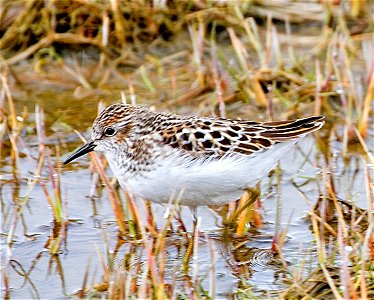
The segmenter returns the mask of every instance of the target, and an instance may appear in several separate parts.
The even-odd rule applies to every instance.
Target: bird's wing
[[[214,156],[218,158],[230,154],[239,153],[245,155],[252,155],[258,152],[269,148],[276,143],[283,142],[300,138],[307,134],[317,130],[324,125],[324,116],[314,116],[290,121],[264,122],[257,122],[207,118],[203,119],[194,119],[182,121],[178,124],[165,128],[160,132],[163,143],[197,157],[202,156]]]

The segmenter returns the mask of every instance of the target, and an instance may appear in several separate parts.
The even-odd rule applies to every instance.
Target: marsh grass
[[[27,110],[19,111],[15,104],[14,91],[20,83],[17,65],[29,57],[36,76],[41,73],[48,78],[48,70],[64,72],[60,79],[66,74],[75,85],[74,95],[78,100],[104,91],[114,78],[121,81],[121,98],[135,104],[135,95],[158,108],[195,107],[195,112],[226,117],[234,110],[238,115],[269,120],[296,117],[306,114],[325,114],[327,122],[325,128],[315,135],[318,160],[305,154],[305,161],[321,169],[319,175],[304,180],[317,182],[319,196],[313,199],[303,191],[303,184],[292,183],[309,205],[308,215],[315,241],[316,259],[313,265],[301,260],[297,269],[287,264],[287,254],[281,251],[287,241],[288,226],[280,226],[281,198],[277,198],[277,213],[272,240],[269,244],[269,260],[280,264],[279,270],[284,274],[284,290],[259,294],[250,283],[252,265],[243,263],[238,251],[263,224],[263,212],[261,202],[272,193],[249,191],[239,201],[217,210],[226,220],[222,236],[227,263],[240,282],[232,296],[240,299],[270,297],[285,299],[370,299],[374,297],[373,260],[374,208],[372,138],[372,105],[374,94],[372,24],[370,20],[369,1],[349,1],[349,6],[328,1],[306,5],[301,2],[287,2],[287,8],[278,1],[235,2],[215,5],[209,1],[181,1],[144,3],[137,1],[35,1],[4,1],[0,28],[2,51],[1,95],[0,103],[1,133],[0,150],[2,161],[11,168],[11,176],[0,185],[12,185],[12,204],[1,203],[2,222],[1,234],[5,237],[5,257],[2,262],[2,279],[5,299],[11,298],[11,279],[7,271],[12,268],[25,279],[35,297],[40,298],[38,289],[29,275],[43,254],[38,255],[30,269],[26,270],[11,257],[17,226],[21,226],[23,234],[30,239],[38,238],[28,233],[28,225],[24,213],[33,190],[40,188],[50,209],[50,234],[45,246],[50,253],[49,272],[56,266],[66,296],[64,274],[59,256],[64,250],[70,223],[66,210],[69,200],[62,192],[60,153],[67,148],[59,142],[52,147],[45,141],[50,129],[46,126],[43,110],[36,105],[33,121]],[[148,202],[137,202],[129,193],[118,188],[108,174],[106,160],[90,152],[92,179],[90,196],[94,197],[104,187],[112,208],[118,232],[117,240],[113,250],[104,229],[102,235],[102,244],[96,250],[101,266],[93,268],[89,257],[81,289],[74,295],[83,298],[105,297],[109,299],[121,299],[130,297],[164,299],[214,299],[217,295],[217,245],[215,237],[201,230],[200,218],[194,231],[190,232],[182,217],[177,198],[171,200],[161,226]],[[333,141],[342,141],[340,155],[349,160],[354,147],[359,148],[360,157],[366,193],[367,207],[356,207],[354,190],[342,196],[334,171]],[[88,47],[94,47],[97,60],[89,67],[78,65],[73,47]],[[24,155],[35,165],[32,178],[26,182],[26,192],[19,193],[23,181],[20,162]],[[318,36],[301,36],[292,32],[296,24],[318,24]],[[205,242],[208,246],[211,264],[203,275],[199,264],[199,250]],[[167,251],[176,248],[179,258],[170,277]],[[27,152],[29,135],[37,137],[38,153],[36,158]],[[275,181],[276,193],[280,196],[281,171],[278,167],[272,176]],[[159,46],[173,49],[161,58],[153,50]],[[182,47],[175,49],[169,43],[182,34]],[[125,245],[128,251],[122,258],[120,249]],[[311,51],[299,51],[300,47],[308,47]],[[364,58],[357,67],[356,62],[360,56]]]

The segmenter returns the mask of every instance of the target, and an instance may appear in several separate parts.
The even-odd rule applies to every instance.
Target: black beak
[[[96,146],[94,143],[94,141],[93,141],[86,143],[86,144],[77,150],[64,161],[63,164],[67,164],[76,159],[92,151],[93,151]]]

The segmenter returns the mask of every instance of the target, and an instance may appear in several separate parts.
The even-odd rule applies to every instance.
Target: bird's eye
[[[113,136],[116,132],[116,130],[111,127],[108,127],[104,129],[104,134],[107,136]]]

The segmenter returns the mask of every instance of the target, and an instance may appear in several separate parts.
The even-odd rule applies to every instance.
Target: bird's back
[[[158,202],[168,202],[171,195],[175,196],[183,190],[181,204],[196,206],[197,205],[222,204],[235,200],[242,194],[244,190],[255,185],[257,181],[267,175],[277,162],[299,139],[312,132],[321,128],[324,122],[322,116],[316,116],[289,121],[267,122],[257,122],[210,118],[182,117],[168,115],[158,130],[154,128],[153,134],[157,136],[156,140],[158,144],[152,151],[158,155],[156,167],[142,176],[127,179],[127,186],[136,196],[149,199]]]

